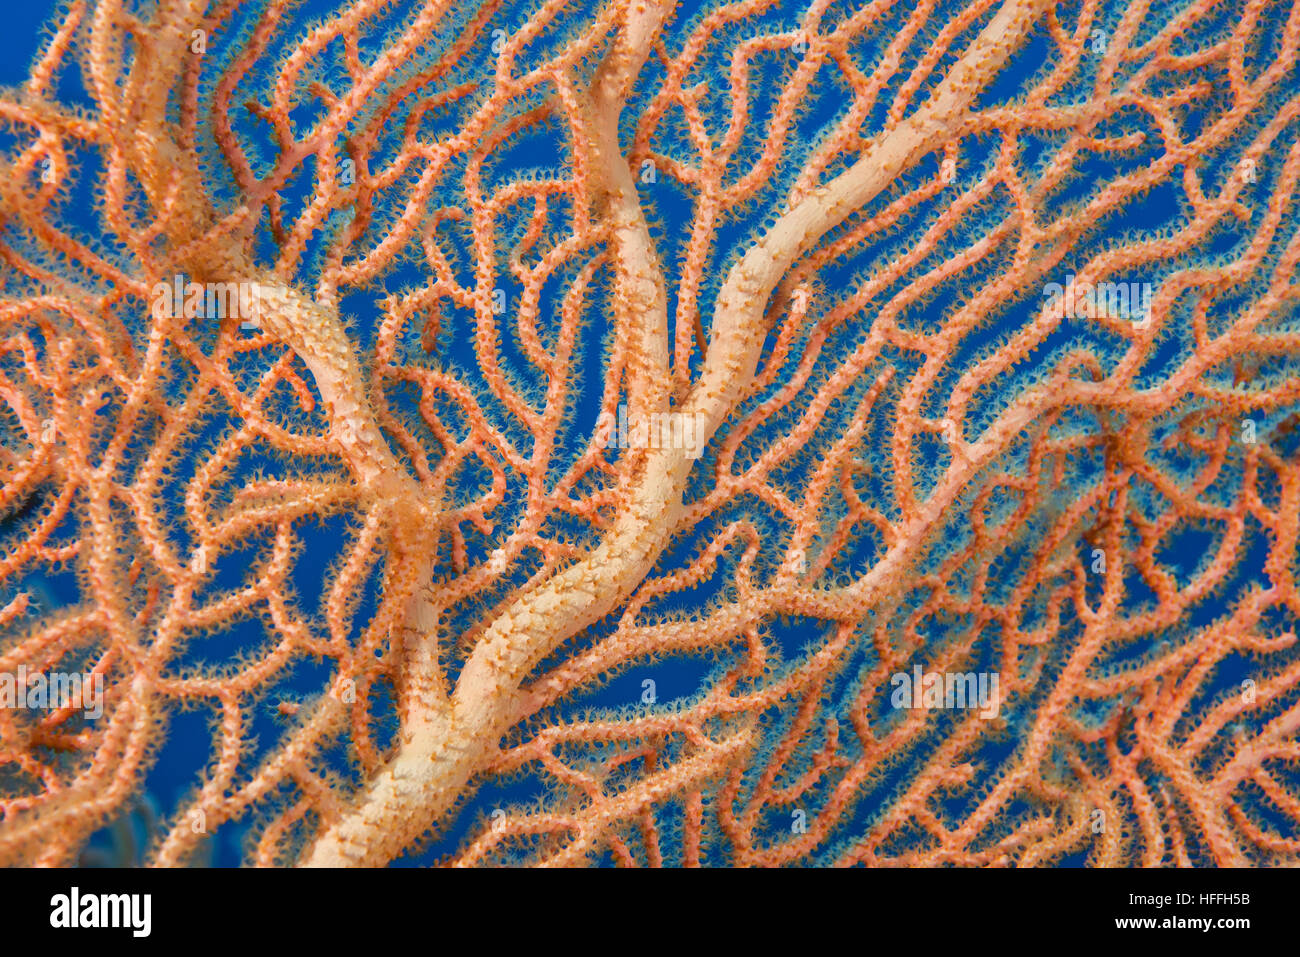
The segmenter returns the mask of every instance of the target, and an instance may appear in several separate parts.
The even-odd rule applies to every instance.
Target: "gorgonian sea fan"
[[[75,675],[103,691],[99,708],[49,692],[43,706],[0,708],[0,862],[68,863],[148,790],[164,805],[149,860],[160,865],[198,861],[238,833],[248,862],[376,864],[407,858],[458,863],[816,864],[1293,863],[1300,852],[1300,655],[1295,638],[1300,330],[1296,326],[1299,8],[1280,2],[70,2],[53,19],[24,85],[0,101],[0,694],[32,704],[33,676]]]

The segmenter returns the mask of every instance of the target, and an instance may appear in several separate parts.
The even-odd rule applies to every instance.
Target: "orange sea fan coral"
[[[1295,637],[1300,388],[1295,191],[1300,172],[1300,8],[1271,2],[854,2],[674,4],[655,0],[295,4],[279,0],[73,0],[60,10],[24,85],[0,97],[0,862],[66,864],[162,780],[185,788],[147,853],[160,866],[210,859],[212,837],[248,827],[241,851],[251,864],[379,865],[410,854],[452,864],[1182,864],[1289,863],[1300,857],[1300,659]]]

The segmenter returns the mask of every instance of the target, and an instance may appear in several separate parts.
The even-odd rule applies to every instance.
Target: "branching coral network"
[[[0,400],[0,771],[0,862],[68,865],[176,759],[168,744],[196,713],[209,730],[190,782],[147,853],[155,865],[195,863],[213,836],[241,826],[247,863],[378,866],[409,854],[451,864],[1209,865],[1295,863],[1300,856],[1300,655],[1295,636],[1300,397],[1296,191],[1300,170],[1300,6],[1209,0],[729,3],[357,0],[326,11],[281,0],[72,0],[56,14],[26,82],[0,99]],[[59,675],[77,677],[78,695],[53,694]]]

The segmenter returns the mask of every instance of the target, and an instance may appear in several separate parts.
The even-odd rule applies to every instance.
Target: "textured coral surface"
[[[1299,5],[1242,0],[811,0],[523,0],[73,0],[50,10],[23,78],[0,96],[0,863],[831,865],[1294,864],[1300,857],[1300,650],[1296,645],[1300,425]]]

